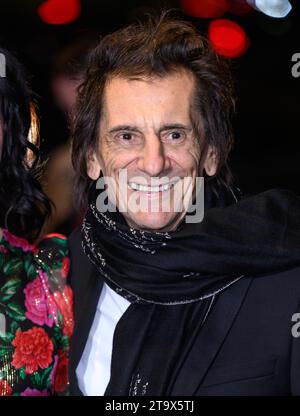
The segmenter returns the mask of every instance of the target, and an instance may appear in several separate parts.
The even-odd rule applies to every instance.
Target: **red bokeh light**
[[[41,4],[38,8],[38,13],[40,17],[45,23],[50,24],[56,25],[65,24],[69,23],[75,20],[80,16],[81,12],[81,5],[80,0],[48,0]]]
[[[181,5],[183,12],[191,16],[201,18],[214,18],[223,16],[229,9],[231,5],[231,0],[181,0]]]
[[[208,32],[208,36],[218,54],[226,57],[233,58],[238,57],[245,53],[248,48],[250,43],[246,33],[242,27],[236,23],[230,20],[226,19],[219,19],[211,22],[209,26]]]

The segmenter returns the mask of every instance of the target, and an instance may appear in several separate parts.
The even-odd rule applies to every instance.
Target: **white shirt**
[[[109,382],[111,374],[111,364],[113,337],[116,325],[131,303],[118,294],[104,283],[93,322],[84,351],[76,370],[78,385],[83,394],[87,396],[103,396]]]

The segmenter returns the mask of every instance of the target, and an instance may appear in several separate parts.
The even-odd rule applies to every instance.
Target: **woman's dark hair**
[[[184,69],[192,73],[196,82],[196,87],[193,107],[191,116],[195,133],[201,147],[201,157],[199,169],[201,176],[203,163],[210,145],[214,148],[218,162],[218,168],[215,177],[217,184],[229,185],[231,181],[231,175],[227,162],[228,156],[233,143],[233,136],[231,122],[231,116],[234,109],[233,84],[228,64],[215,53],[206,38],[200,35],[192,25],[184,21],[168,17],[168,13],[164,13],[158,18],[150,18],[146,21],[130,25],[104,37],[90,55],[85,80],[79,90],[76,116],[73,134],[73,146],[72,159],[77,178],[76,191],[78,200],[85,206],[90,186],[92,182],[87,175],[87,157],[91,150],[97,149],[99,137],[99,125],[101,117],[104,91],[107,80],[117,76],[128,78],[141,78],[151,76],[163,77],[175,71]]]
[[[25,238],[32,242],[38,237],[44,222],[50,211],[50,203],[42,191],[36,176],[38,171],[38,150],[33,136],[38,134],[34,131],[36,116],[30,90],[27,85],[24,75],[24,69],[13,55],[0,47],[1,66],[0,87],[0,124],[3,134],[2,149],[0,161],[0,227],[6,228],[15,235]],[[30,133],[32,138],[30,141]]]

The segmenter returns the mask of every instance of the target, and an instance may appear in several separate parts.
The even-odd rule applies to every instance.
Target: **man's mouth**
[[[148,193],[152,193],[163,192],[170,190],[171,188],[175,186],[175,185],[178,181],[178,179],[175,181],[170,181],[169,183],[158,185],[160,186],[152,186],[139,184],[135,182],[128,182],[128,187],[133,190],[136,191]]]

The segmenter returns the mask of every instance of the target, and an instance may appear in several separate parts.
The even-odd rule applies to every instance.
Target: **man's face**
[[[100,133],[98,150],[88,158],[88,174],[94,180],[98,179],[101,169],[104,176],[113,178],[116,182],[120,197],[117,196],[117,207],[127,196],[127,200],[134,199],[143,207],[149,207],[138,210],[129,208],[123,214],[128,224],[134,228],[162,231],[175,230],[187,211],[177,212],[176,205],[179,189],[183,189],[182,183],[186,177],[192,178],[191,184],[193,188],[198,171],[200,155],[199,140],[195,137],[190,116],[194,90],[194,80],[191,74],[185,71],[179,71],[161,78],[157,77],[134,80],[118,77],[112,78],[105,87],[103,112],[100,124]],[[213,152],[209,151],[204,167],[208,175],[213,175],[217,169]],[[128,180],[126,186],[120,184],[119,177],[119,171],[126,168]],[[169,200],[169,210],[163,204],[163,200]],[[171,186],[156,187],[170,181]]]

